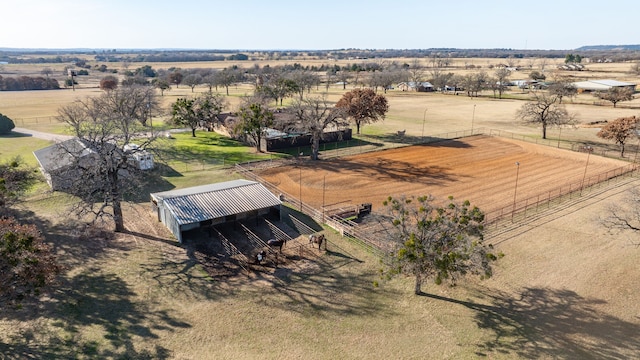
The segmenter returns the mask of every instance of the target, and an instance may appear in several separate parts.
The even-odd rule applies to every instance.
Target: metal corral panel
[[[281,201],[260,183],[246,180],[237,180],[227,182],[196,187],[160,193],[151,194],[152,198],[158,202],[158,206],[167,209],[174,217],[178,225],[189,224],[262,209],[281,205]]]

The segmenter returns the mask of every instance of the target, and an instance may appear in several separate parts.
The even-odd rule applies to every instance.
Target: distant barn
[[[260,183],[247,180],[234,180],[230,181],[151,194],[151,200],[159,221],[165,224],[179,241],[183,241],[184,232],[195,229],[232,222],[239,220],[254,218],[272,213],[280,214],[281,201]]]
[[[618,81],[616,80],[605,79],[601,80],[594,80],[575,82],[571,84],[580,92],[588,92],[607,91],[614,87],[623,88],[628,88],[635,92],[636,88],[636,84],[632,83]]]

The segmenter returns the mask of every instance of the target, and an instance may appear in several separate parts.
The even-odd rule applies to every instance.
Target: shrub
[[[15,127],[13,120],[6,116],[0,113],[0,134],[9,134]]]

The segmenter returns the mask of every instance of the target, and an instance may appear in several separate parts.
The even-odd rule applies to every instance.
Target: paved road
[[[53,141],[57,142],[61,142],[69,139],[74,136],[56,134],[41,132],[23,128],[16,127],[12,131],[14,132],[32,136],[36,138]]]

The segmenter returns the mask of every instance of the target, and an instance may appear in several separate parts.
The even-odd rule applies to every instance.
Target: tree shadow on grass
[[[152,310],[144,303],[139,303],[134,300],[136,296],[123,279],[114,274],[102,274],[98,268],[90,268],[64,280],[50,298],[12,312],[3,312],[2,318],[24,322],[29,320],[46,319],[52,324],[41,328],[35,325],[12,335],[7,343],[0,341],[0,353],[5,354],[7,359],[22,359],[26,358],[49,359],[85,357],[101,358],[169,359],[171,355],[169,350],[152,342],[160,337],[159,332],[171,332],[192,326],[173,317],[165,311]]]
[[[17,138],[30,137],[34,137],[30,134],[28,134],[12,131],[11,132],[2,134],[1,132],[0,135],[0,139],[5,138]]]
[[[328,244],[332,251],[317,253],[317,248],[311,246],[305,251],[304,260],[286,264],[280,267],[271,275],[264,275],[264,279],[270,281],[272,285],[270,290],[262,290],[263,294],[271,291],[279,296],[262,297],[265,307],[277,307],[307,315],[318,316],[336,315],[342,317],[363,316],[386,317],[395,315],[395,310],[383,304],[381,300],[393,294],[380,295],[389,291],[381,288],[374,290],[373,281],[375,276],[366,268],[359,268],[364,262],[334,244]]]
[[[616,359],[631,358],[640,353],[640,323],[629,322],[599,311],[596,307],[606,303],[604,300],[585,298],[570,290],[542,288],[525,288],[516,296],[501,292],[482,292],[482,300],[488,304],[459,300],[425,293],[421,295],[434,299],[455,303],[476,311],[475,319],[479,328],[491,330],[494,338],[478,345],[476,355],[481,356],[489,356],[492,351],[524,358]]]

